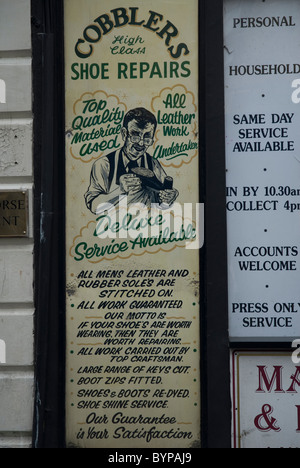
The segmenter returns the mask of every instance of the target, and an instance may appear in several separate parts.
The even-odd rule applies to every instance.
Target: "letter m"
[[[275,385],[275,393],[285,393],[282,387],[282,372],[283,366],[274,366],[274,371],[272,376],[270,379],[267,370],[267,366],[257,366],[258,371],[259,386],[255,393],[262,393],[271,392]],[[265,391],[264,386],[266,389]]]

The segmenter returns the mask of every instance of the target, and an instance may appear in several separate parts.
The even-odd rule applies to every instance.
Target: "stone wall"
[[[0,448],[22,448],[31,447],[34,373],[33,362],[33,321],[34,311],[33,288],[33,227],[32,204],[33,178],[32,155],[32,94],[31,25],[30,0],[1,0],[0,5],[0,190],[27,190],[29,195],[29,236],[25,238],[0,238],[0,340],[5,353],[5,359],[0,357]]]

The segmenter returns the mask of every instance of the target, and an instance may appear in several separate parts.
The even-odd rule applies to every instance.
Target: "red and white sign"
[[[232,409],[233,413],[232,422],[233,448],[300,448],[300,364],[294,364],[300,360],[295,357],[297,350],[293,353],[284,351],[272,352],[233,351],[231,356],[232,374]]]

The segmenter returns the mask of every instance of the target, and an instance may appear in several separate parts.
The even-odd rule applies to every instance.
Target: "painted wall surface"
[[[33,405],[33,247],[32,202],[33,173],[32,168],[32,124],[31,47],[30,0],[1,0],[0,5],[0,190],[27,190],[29,195],[29,237],[22,239],[0,239],[0,367],[0,448],[27,448],[31,446],[31,440]]]

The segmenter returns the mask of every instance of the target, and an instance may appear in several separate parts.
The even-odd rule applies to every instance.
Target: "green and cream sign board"
[[[66,208],[66,434],[68,446],[84,448],[121,448],[198,447],[200,438],[199,271],[200,223],[198,194],[199,190],[198,93],[198,2],[177,0],[129,3],[116,1],[82,0],[65,0]]]

